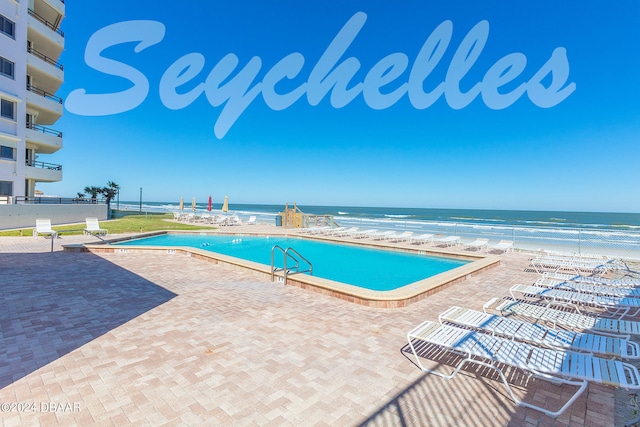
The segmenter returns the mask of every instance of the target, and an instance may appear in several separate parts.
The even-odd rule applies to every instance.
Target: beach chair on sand
[[[99,222],[97,218],[90,217],[85,220],[86,224],[86,228],[84,230],[84,235],[108,235],[108,230],[100,228]]]
[[[631,335],[640,336],[640,322],[631,320],[624,320],[600,317],[574,311],[570,311],[534,304],[520,300],[508,298],[493,298],[483,305],[483,310],[488,313],[498,314],[502,316],[513,316],[535,322],[550,325],[554,328],[562,328],[580,331],[587,330],[598,333],[627,338]]]
[[[627,316],[633,317],[640,314],[640,298],[605,296],[578,292],[552,288],[546,288],[534,285],[528,285],[516,284],[510,288],[510,292],[513,298],[526,300],[530,299],[547,302],[547,305],[558,304],[571,304],[575,306],[590,307],[596,308],[604,310],[609,315],[621,319]],[[520,298],[515,295],[520,295]]]
[[[453,378],[465,364],[469,363],[495,370],[499,375],[513,401],[518,405],[540,411],[554,418],[563,413],[584,391],[591,382],[629,389],[640,389],[640,374],[635,366],[619,361],[566,350],[554,350],[458,327],[425,321],[407,334],[407,339],[417,364],[422,371],[448,379]],[[576,391],[561,408],[555,411],[521,401],[514,394],[511,387],[507,381],[501,364],[518,369],[534,377],[551,382],[556,385],[566,384],[578,387]],[[458,354],[463,358],[450,375],[423,367],[416,346],[422,350],[427,346],[434,346],[451,353]]]
[[[439,319],[440,323],[448,323],[462,327],[475,329],[485,333],[489,333],[545,347],[579,352],[594,353],[603,357],[631,359],[640,359],[640,345],[621,337],[614,337],[585,332],[570,331],[548,327],[543,325],[455,306],[440,314]]]
[[[47,218],[40,219],[36,219],[36,226],[33,232],[33,237],[37,237],[39,234],[48,235],[52,238],[57,238],[58,234],[54,229],[53,231],[51,224],[51,220]]]
[[[255,215],[251,215],[246,223],[246,225],[255,225],[257,224],[256,219],[257,217]]]

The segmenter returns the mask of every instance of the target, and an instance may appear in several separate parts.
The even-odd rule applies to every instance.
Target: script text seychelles
[[[353,81],[362,64],[355,56],[345,57],[346,52],[368,19],[365,13],[359,12],[352,16],[331,42],[312,69],[306,81],[286,93],[278,92],[275,86],[286,79],[297,82],[306,59],[299,51],[287,55],[269,69],[260,82],[256,80],[262,68],[262,59],[255,55],[238,72],[239,58],[232,52],[221,58],[206,76],[199,76],[204,67],[205,57],[199,53],[189,53],[177,59],[164,73],[159,82],[159,94],[163,105],[175,111],[187,107],[203,93],[213,108],[224,104],[214,127],[215,136],[222,139],[247,107],[261,94],[267,106],[274,110],[286,109],[306,94],[308,103],[315,107],[330,91],[330,103],[335,108],[344,107],[360,94],[369,107],[379,110],[389,108],[406,94],[415,109],[427,109],[443,95],[448,105],[455,110],[468,106],[479,94],[486,106],[492,109],[508,108],[525,93],[533,104],[545,108],[553,107],[568,97],[576,88],[575,82],[568,83],[569,65],[565,48],[556,47],[546,62],[527,80],[521,77],[528,59],[522,52],[506,54],[485,71],[483,79],[464,92],[460,89],[460,83],[479,58],[488,39],[489,23],[483,20],[477,23],[466,35],[455,51],[442,81],[433,82],[428,79],[449,46],[453,32],[453,23],[448,20],[438,25],[425,41],[410,69],[408,56],[402,52],[393,53],[382,58],[369,70],[361,81]],[[121,93],[89,94],[85,88],[70,92],[65,104],[68,111],[79,115],[100,116],[122,113],[137,108],[149,94],[149,81],[141,71],[124,63],[101,55],[104,50],[122,43],[137,42],[133,52],[138,53],[164,40],[165,26],[159,21],[122,21],[100,29],[89,38],[85,51],[85,60],[88,66],[102,73],[127,79],[134,85]],[[189,82],[198,84],[192,89],[180,92],[179,88]],[[409,69],[408,79],[397,81]],[[509,92],[503,87],[511,83]]]

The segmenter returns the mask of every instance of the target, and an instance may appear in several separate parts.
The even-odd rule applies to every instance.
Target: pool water
[[[464,260],[415,254],[305,239],[279,236],[197,235],[167,234],[158,236],[122,242],[117,245],[140,246],[180,246],[196,248],[255,262],[270,266],[272,249],[276,244],[285,249],[292,247],[313,264],[313,276],[349,284],[371,290],[386,291],[395,289],[461,266],[470,262]],[[274,258],[276,267],[283,267],[283,253],[277,251]],[[307,270],[305,262],[300,262],[300,269]],[[294,263],[289,259],[286,267],[291,268]]]

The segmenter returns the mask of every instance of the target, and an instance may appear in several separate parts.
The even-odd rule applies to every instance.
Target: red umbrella
[[[212,198],[210,194],[208,201],[207,211],[211,211],[212,209]]]

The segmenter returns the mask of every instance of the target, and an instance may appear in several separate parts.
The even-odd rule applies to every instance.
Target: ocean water
[[[298,205],[299,209],[308,214],[321,215],[333,215],[336,221],[345,220],[349,221],[370,219],[402,222],[417,221],[440,222],[475,223],[490,225],[513,226],[541,226],[545,227],[596,228],[640,229],[640,213],[573,212],[553,211],[484,210],[470,209],[395,208],[391,207],[355,207],[333,206],[308,206]],[[284,205],[242,204],[230,204],[230,213],[241,215],[259,215],[275,217],[278,213],[284,210]],[[178,209],[178,202],[144,202],[142,206],[143,211],[174,211]],[[139,202],[120,202],[120,209],[139,210]],[[206,212],[207,202],[196,204],[198,212]],[[185,210],[191,209],[190,201],[185,201]],[[213,205],[214,211],[219,211],[221,204]]]
[[[606,254],[640,259],[640,213],[573,212],[553,211],[532,211],[412,208],[323,206],[297,205],[299,209],[306,214],[323,215],[333,215],[335,223],[340,226],[364,229],[392,230],[398,232],[411,231],[415,234],[427,233],[437,235],[456,235],[461,237],[463,242],[481,238],[488,238],[492,244],[502,240],[512,240],[518,248],[534,250],[545,249],[569,252]],[[236,204],[231,203],[230,214],[237,214],[243,221],[256,214],[258,222],[273,224],[278,213],[284,210],[284,205]],[[155,212],[169,212],[178,210],[178,202],[145,202],[142,206],[142,211]],[[140,210],[139,202],[120,202],[120,209]],[[196,205],[196,213],[206,213],[207,202]],[[213,206],[213,214],[222,214],[219,203]],[[185,210],[191,210],[190,202],[185,201]]]

